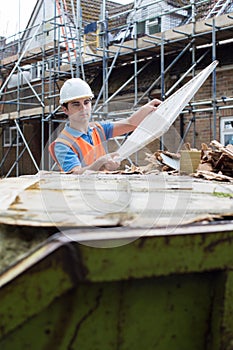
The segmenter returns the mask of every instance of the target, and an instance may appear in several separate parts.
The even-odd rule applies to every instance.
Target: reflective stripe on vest
[[[57,139],[49,146],[49,150],[55,162],[59,164],[55,154],[54,147],[56,142],[62,143],[68,146],[72,149],[74,153],[78,155],[82,166],[86,166],[92,164],[95,160],[104,155],[108,152],[107,147],[106,139],[103,127],[100,124],[96,123],[92,131],[92,136],[93,144],[94,145],[90,144],[81,137],[75,137],[65,130],[63,130]]]

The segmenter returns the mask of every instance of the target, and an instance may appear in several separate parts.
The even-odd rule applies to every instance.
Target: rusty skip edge
[[[144,239],[160,237],[168,237],[182,235],[212,234],[219,232],[229,233],[233,232],[233,221],[229,221],[228,223],[224,223],[208,225],[195,225],[184,227],[177,227],[167,233],[163,228],[151,228],[150,230],[146,230],[146,235],[144,229],[136,228],[129,229],[125,227],[108,228],[78,229],[68,229],[62,233],[58,233],[54,234],[42,243],[29,252],[30,253],[18,261],[9,266],[9,268],[0,275],[0,288],[7,284],[33,266],[63,246],[71,249],[71,254],[68,255],[70,259],[77,263],[77,260],[80,260],[76,252],[72,251],[72,243],[88,245],[93,247],[92,242],[103,242],[102,249],[104,246],[104,242],[122,241],[126,241],[126,244],[130,244],[127,240],[132,240],[141,239],[143,243]],[[80,276],[75,276],[79,279],[84,277],[81,270],[81,276],[79,271],[71,272],[79,275]]]

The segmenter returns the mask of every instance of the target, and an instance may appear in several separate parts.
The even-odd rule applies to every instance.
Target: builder
[[[62,87],[60,93],[60,103],[64,112],[68,117],[69,121],[56,140],[50,145],[49,149],[52,156],[61,170],[67,173],[80,174],[87,170],[97,171],[101,169],[114,170],[118,168],[120,164],[117,160],[117,154],[113,153],[107,154],[107,140],[113,137],[119,136],[133,131],[148,114],[156,109],[160,102],[158,99],[154,99],[143,106],[137,111],[132,114],[129,118],[113,122],[104,122],[94,123],[90,122],[92,106],[91,100],[94,96],[89,85],[80,78],[73,78],[66,81]]]

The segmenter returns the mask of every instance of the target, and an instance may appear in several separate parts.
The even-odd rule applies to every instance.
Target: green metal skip
[[[184,227],[163,236],[162,230],[151,229],[145,234],[145,230],[137,229],[108,228],[95,230],[72,230],[54,235],[19,262],[7,269],[0,277],[0,350],[24,350],[28,349],[39,350],[71,349],[100,350],[150,350],[154,349],[163,350],[229,350],[233,349],[233,232],[232,223],[222,225],[194,226],[190,229]],[[94,246],[93,242],[102,242],[102,248]]]

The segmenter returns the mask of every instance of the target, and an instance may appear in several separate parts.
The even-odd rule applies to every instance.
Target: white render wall
[[[25,36],[29,37],[28,41],[24,43],[24,47],[31,41],[27,51],[34,48],[42,47],[46,44],[54,40],[54,31],[52,30],[54,27],[54,0],[44,0],[39,2],[38,2],[32,15],[31,19],[29,20],[28,27],[29,29],[26,31]],[[43,20],[45,22],[43,25]],[[39,24],[40,28],[38,29]]]
[[[140,3],[140,7],[145,6],[146,7],[141,8],[134,13],[129,15],[128,21],[130,21],[133,17],[135,21],[141,22],[142,21],[149,20],[149,19],[161,16],[161,30],[162,32],[175,27],[179,25],[184,17],[185,16],[187,16],[187,11],[181,10],[178,11],[180,12],[175,12],[168,14],[164,14],[164,13],[172,11],[173,11],[178,8],[176,8],[168,4],[167,1],[161,0],[154,1],[152,0],[144,0]],[[148,32],[148,22],[146,25],[146,34],[150,34]]]

